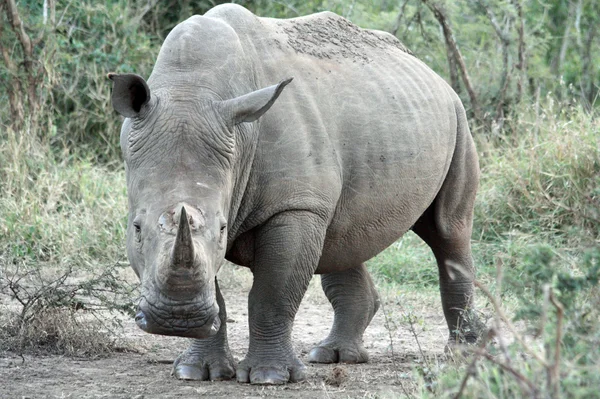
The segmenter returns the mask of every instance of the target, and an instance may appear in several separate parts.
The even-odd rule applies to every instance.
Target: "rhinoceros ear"
[[[288,78],[275,85],[264,88],[236,98],[224,101],[221,103],[228,116],[233,119],[234,124],[245,122],[252,122],[256,120],[266,112],[271,107],[286,85],[291,82],[294,78]]]
[[[130,118],[138,116],[140,111],[145,104],[147,104],[151,97],[149,88],[146,82],[141,76],[134,74],[120,74],[110,73],[106,76],[113,81],[113,89],[111,98],[113,107],[119,114]]]

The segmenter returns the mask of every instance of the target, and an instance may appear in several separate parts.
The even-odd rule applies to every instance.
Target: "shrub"
[[[0,199],[0,297],[0,337],[1,349],[32,350],[42,347],[50,351],[70,354],[97,352],[112,346],[106,332],[111,326],[112,319],[101,316],[106,311],[131,311],[133,287],[123,272],[125,266],[123,246],[126,215],[124,177],[123,172],[114,172],[106,167],[94,166],[84,159],[66,158],[56,161],[46,145],[39,142],[36,134],[16,136],[9,128],[6,139],[0,143],[0,191],[4,194]],[[92,339],[95,330],[98,334]]]

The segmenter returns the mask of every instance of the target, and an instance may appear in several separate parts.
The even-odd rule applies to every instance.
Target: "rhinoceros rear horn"
[[[106,76],[113,81],[113,89],[111,98],[113,107],[119,114],[130,118],[138,116],[140,111],[145,104],[147,104],[151,97],[149,88],[146,82],[141,76],[134,74],[120,74],[110,73]]]
[[[294,78],[288,78],[275,85],[267,87],[233,99],[227,100],[222,102],[223,108],[229,118],[233,119],[233,123],[236,124],[243,122],[252,122],[256,120],[266,112],[271,107],[287,84],[291,82]]]

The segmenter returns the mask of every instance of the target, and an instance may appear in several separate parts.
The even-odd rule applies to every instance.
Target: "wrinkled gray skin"
[[[136,321],[146,332],[197,338],[175,362],[173,374],[181,379],[231,379],[258,384],[276,384],[305,379],[305,367],[294,352],[290,335],[294,318],[312,274],[322,274],[322,286],[334,309],[335,317],[331,333],[309,353],[309,362],[365,362],[369,358],[361,343],[363,333],[379,306],[378,296],[364,264],[412,228],[433,250],[438,264],[443,307],[452,340],[475,341],[480,327],[478,320],[467,317],[463,311],[472,307],[473,287],[468,275],[474,272],[470,244],[473,205],[479,177],[478,160],[461,103],[449,86],[387,33],[362,30],[329,12],[290,20],[261,19],[238,5],[220,5],[203,16],[194,16],[174,28],[165,41],[148,83],[135,74],[113,75],[113,108],[126,117],[120,136],[126,166],[129,209],[127,244],[129,258],[142,283],[142,296]],[[249,297],[250,348],[236,369],[227,343],[225,305],[215,277],[224,259],[250,268],[255,278]]]

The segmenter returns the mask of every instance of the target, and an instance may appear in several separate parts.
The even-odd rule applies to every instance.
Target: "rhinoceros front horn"
[[[178,229],[171,255],[172,268],[193,268],[195,257],[194,244],[192,239],[191,228],[189,224],[188,217],[185,207],[182,205]]]

